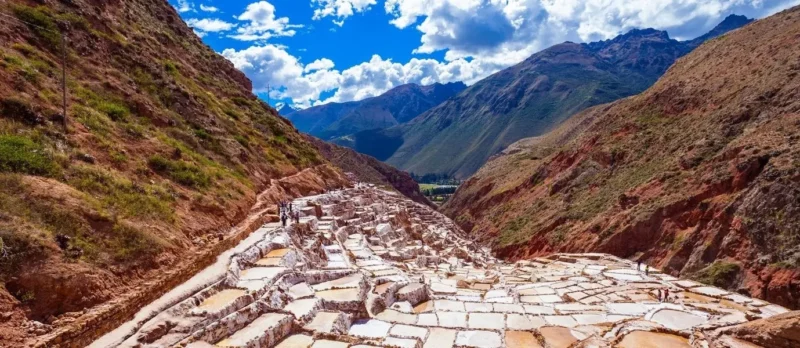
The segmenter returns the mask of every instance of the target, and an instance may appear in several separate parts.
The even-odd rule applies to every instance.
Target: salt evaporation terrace
[[[670,276],[651,268],[648,275],[631,261],[604,254],[559,254],[510,264],[493,258],[489,250],[462,238],[462,232],[451,220],[427,207],[369,185],[359,185],[355,188],[293,200],[302,217],[300,223],[283,228],[276,224],[265,225],[259,232],[264,238],[226,259],[227,273],[210,286],[185,296],[131,329],[111,345],[130,347],[361,347],[376,346],[442,348],[447,347],[699,347],[706,346],[703,331],[784,313],[786,308],[716,288]],[[658,302],[655,292],[668,289],[674,300],[669,303]]]

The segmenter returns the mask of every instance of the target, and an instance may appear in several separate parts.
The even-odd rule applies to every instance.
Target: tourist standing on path
[[[669,290],[668,288],[664,290],[664,302],[667,302],[669,299]]]
[[[638,261],[637,266],[637,271],[641,271],[641,261]]]
[[[281,216],[282,226],[285,227],[286,227],[286,223],[287,217],[286,219],[286,214],[283,214],[282,212]]]
[[[658,301],[661,302],[662,302],[662,293],[661,289],[657,289],[657,293]]]
[[[645,268],[645,274],[648,275],[649,275],[649,265],[646,265]]]

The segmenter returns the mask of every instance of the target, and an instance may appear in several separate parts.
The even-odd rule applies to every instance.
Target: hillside
[[[332,168],[292,125],[251,93],[251,82],[229,62],[202,43],[165,0],[98,1],[74,0],[70,1],[12,1],[0,8],[0,203],[0,346],[20,346],[32,336],[55,332],[89,317],[109,325],[126,317],[140,305],[213,261],[217,253],[233,245],[268,218],[263,212],[277,200],[288,195],[308,194],[348,183],[339,169]],[[61,31],[66,35],[68,115],[61,113]],[[119,307],[98,306],[113,300]],[[264,214],[255,218],[250,209]]]
[[[376,157],[401,169],[418,174],[448,174],[460,179],[469,177],[492,156],[519,139],[543,134],[574,114],[591,106],[609,102],[641,92],[657,80],[676,59],[691,51],[693,44],[671,39],[666,32],[649,29],[635,30],[610,40],[586,44],[564,43],[546,49],[518,64],[481,80],[460,94],[417,117],[409,123],[378,132],[363,132],[354,136],[351,143],[356,150]],[[730,17],[711,32],[717,34],[727,31],[741,23]]]
[[[464,90],[466,87],[462,82],[442,84],[438,83],[426,86],[422,86],[415,84],[407,84],[396,87],[379,96],[358,101],[342,103],[330,103],[294,112],[287,116],[300,131],[310,134],[325,140],[344,136],[361,131],[373,129],[381,129],[405,123],[422,113]]]
[[[800,308],[800,220],[794,218],[800,214],[800,66],[800,8],[796,7],[709,41],[676,62],[656,84],[641,94],[583,111],[545,135],[520,141],[484,166],[460,188],[442,209],[477,239],[492,246],[502,256],[517,260],[555,252],[604,252],[649,263],[671,274],[689,277],[794,308]]]
[[[306,136],[307,140],[316,146],[320,154],[332,163],[346,172],[354,174],[359,182],[372,183],[388,189],[397,191],[414,201],[433,207],[433,203],[428,200],[421,192],[418,184],[409,174],[381,162],[374,158],[357,152],[346,147],[340,146],[320,140],[311,136]]]

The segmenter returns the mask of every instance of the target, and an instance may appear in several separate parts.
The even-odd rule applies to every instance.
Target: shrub
[[[51,156],[49,156],[43,146],[36,143],[31,139],[27,137],[15,135],[0,135],[0,171],[52,177],[58,175],[61,169]]]
[[[183,185],[196,188],[204,188],[209,186],[211,180],[209,175],[193,164],[183,161],[175,161],[167,159],[159,155],[151,157],[148,161],[148,165],[156,172],[167,177],[176,182]]]
[[[124,121],[130,113],[129,109],[125,106],[112,101],[99,101],[95,107],[98,111],[100,111],[108,115],[112,120],[117,121]]]
[[[170,223],[173,219],[172,198],[167,191],[157,185],[149,185],[135,184],[128,179],[112,172],[89,166],[79,165],[74,167],[69,179],[69,184],[85,192],[90,193],[101,201],[103,205],[112,209],[118,214],[124,217],[151,217],[163,219]]]
[[[733,286],[733,283],[736,279],[741,269],[739,264],[722,261],[715,261],[715,262],[694,274],[692,278],[700,282],[723,288],[729,288]]]
[[[164,60],[164,68],[169,74],[174,76],[178,74],[179,70],[177,64],[172,61],[168,60]]]

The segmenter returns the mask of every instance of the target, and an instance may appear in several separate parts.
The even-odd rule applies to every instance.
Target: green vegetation
[[[722,261],[715,261],[714,263],[695,273],[691,278],[703,283],[708,284],[722,288],[731,288],[741,270],[741,266],[739,264]]]
[[[126,122],[130,113],[128,106],[120,99],[115,96],[104,94],[100,94],[87,88],[81,87],[76,89],[76,93],[85,104],[107,115],[112,120],[118,122]]]
[[[499,245],[504,246],[513,245],[524,241],[530,238],[530,236],[526,236],[524,232],[526,226],[529,222],[529,220],[525,215],[514,219],[505,224],[505,226],[501,228],[498,238],[499,238]]]
[[[41,144],[37,143],[31,138],[19,135],[0,135],[0,171],[54,177],[60,174],[61,168],[55,160],[49,155],[47,151]]]
[[[54,19],[50,9],[44,6],[32,7],[21,5],[14,5],[12,8],[15,16],[28,24],[28,27],[52,49],[60,47],[61,41],[60,31]]]
[[[124,218],[133,217],[150,217],[169,222],[174,220],[172,203],[173,199],[165,188],[155,185],[143,185],[134,183],[120,174],[115,173],[91,166],[79,165],[72,167],[68,182],[72,186],[80,190],[91,194],[100,200],[102,204],[110,209],[117,215]]]
[[[211,178],[205,171],[191,163],[180,160],[170,160],[158,155],[151,157],[148,161],[148,165],[156,172],[167,177],[176,182],[183,185],[195,188],[205,188],[209,186],[211,182]]]

